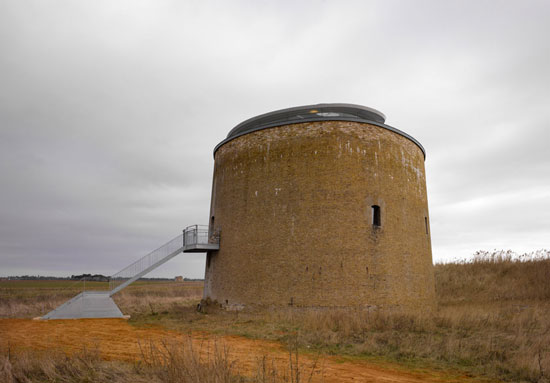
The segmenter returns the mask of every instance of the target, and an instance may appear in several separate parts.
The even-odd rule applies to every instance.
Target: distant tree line
[[[69,280],[72,278],[68,277],[60,277],[50,276],[30,275],[24,275],[20,276],[8,276],[7,279],[12,280]]]
[[[101,274],[93,274],[95,275],[89,274],[82,274],[80,275],[71,275],[70,279],[73,280],[83,280],[90,281],[107,282],[109,281],[109,277]]]

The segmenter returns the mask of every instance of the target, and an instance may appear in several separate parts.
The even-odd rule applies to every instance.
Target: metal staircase
[[[84,291],[45,315],[40,319],[66,319],[89,318],[109,318],[124,317],[114,302],[111,297],[132,283],[181,253],[189,253],[213,251],[219,250],[219,233],[209,235],[208,225],[194,225],[186,228],[180,235],[111,276],[109,282],[109,291]]]
[[[110,277],[109,286],[110,290],[109,295],[111,296],[118,292],[130,284],[174,257],[183,251],[183,233],[167,243],[138,260],[116,273]]]

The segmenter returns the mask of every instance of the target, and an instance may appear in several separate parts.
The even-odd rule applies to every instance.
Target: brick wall
[[[253,132],[232,140],[220,147],[215,155],[211,213],[214,228],[221,230],[220,250],[207,255],[204,297],[231,307],[251,305],[337,306],[354,306],[397,307],[409,310],[432,310],[435,304],[434,283],[423,151],[410,140],[386,129],[365,123],[325,121],[290,125]],[[372,226],[372,205],[380,206],[381,227]]]

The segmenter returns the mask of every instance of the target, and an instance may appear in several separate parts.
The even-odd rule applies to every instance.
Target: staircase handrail
[[[117,281],[127,280],[132,278],[154,265],[173,253],[183,248],[183,234],[181,234],[170,241],[149,253],[111,276],[110,277],[109,286],[111,291],[115,289]]]

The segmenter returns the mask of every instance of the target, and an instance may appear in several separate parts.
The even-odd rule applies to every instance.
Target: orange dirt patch
[[[172,341],[189,337],[193,343],[194,349],[204,354],[211,353],[215,346],[227,348],[230,360],[234,361],[238,371],[244,375],[253,375],[258,367],[258,361],[265,357],[281,371],[289,369],[289,354],[280,343],[261,340],[255,340],[234,336],[216,336],[205,333],[197,333],[185,334],[156,327],[146,328],[134,327],[121,319],[96,319],[37,321],[21,319],[1,319],[0,324],[0,346],[4,347],[8,345],[13,349],[53,350],[58,349],[68,353],[80,351],[84,347],[98,348],[103,358],[107,360],[136,361],[142,358],[140,346],[152,342]],[[313,370],[312,382],[383,382],[387,383],[450,382],[475,381],[469,377],[451,376],[438,372],[407,372],[403,368],[387,364],[379,365],[364,361],[344,361],[336,357],[299,354],[301,375],[308,378]]]

